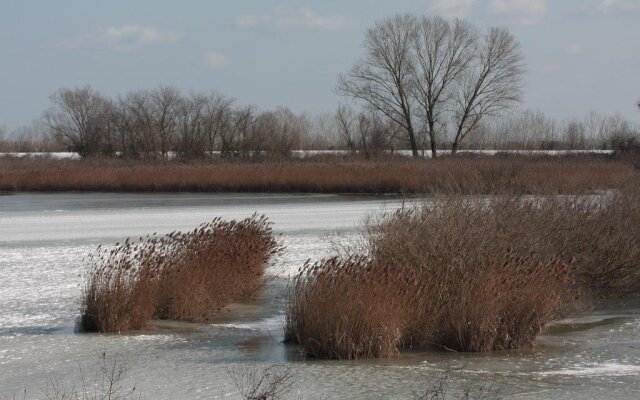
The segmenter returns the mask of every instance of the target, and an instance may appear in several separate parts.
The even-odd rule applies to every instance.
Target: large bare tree
[[[511,107],[520,100],[523,72],[523,58],[518,41],[505,29],[493,28],[483,35],[472,25],[461,20],[449,21],[439,17],[418,17],[414,15],[400,15],[379,22],[367,32],[364,43],[364,55],[348,73],[339,77],[338,92],[361,101],[371,109],[384,115],[404,130],[414,156],[418,156],[417,132],[425,133],[425,147],[427,134],[432,156],[437,156],[439,133],[445,134],[447,121],[453,121],[454,128],[452,149],[454,154],[464,139],[477,128],[485,116],[494,115]]]
[[[177,129],[176,120],[176,115],[179,109],[184,108],[182,103],[183,99],[179,90],[174,87],[168,86],[163,86],[150,92],[150,100],[152,120],[152,129],[158,143],[160,152],[163,158],[166,158],[176,136]]]
[[[457,93],[454,103],[454,113],[455,131],[452,149],[454,155],[457,151],[461,143],[469,133],[473,132],[484,117],[497,114],[511,108],[521,100],[524,70],[523,61],[523,55],[519,44],[515,37],[508,31],[502,28],[491,28],[483,38],[472,64],[459,80]]]
[[[53,131],[55,136],[72,150],[84,157],[104,153],[106,149],[104,145],[106,140],[111,134],[108,130],[110,126],[107,120],[110,115],[110,102],[90,86],[72,89],[62,89],[53,94],[51,98],[53,105],[45,114],[44,119],[49,128]]]
[[[422,120],[429,136],[430,148],[433,158],[437,157],[437,141],[436,128],[444,120],[448,102],[451,98],[451,90],[456,82],[469,68],[475,56],[478,36],[476,29],[468,23],[458,19],[451,21],[446,20],[440,17],[421,18],[419,23],[414,45],[415,62],[413,66],[415,98],[420,107]]]
[[[417,32],[417,18],[412,15],[399,15],[381,21],[367,31],[364,42],[364,54],[361,58],[347,74],[339,76],[338,92],[342,94],[365,102],[370,108],[381,113],[402,127],[405,132],[414,156],[419,156],[417,142],[413,108],[415,104],[412,94],[413,90],[413,48]]]
[[[213,92],[208,95],[208,100],[205,106],[204,117],[203,122],[207,140],[207,151],[209,155],[213,154],[216,142],[226,131],[231,129],[233,113],[234,99],[218,93]]]

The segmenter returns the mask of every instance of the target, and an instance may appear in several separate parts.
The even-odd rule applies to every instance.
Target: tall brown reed
[[[540,202],[534,210],[522,214],[520,221],[523,232],[522,240],[543,243],[548,252],[554,252],[575,259],[573,271],[576,279],[583,289],[596,298],[622,298],[640,295],[640,181],[619,191],[592,198],[559,198]]]
[[[286,341],[302,344],[306,353],[316,357],[332,359],[353,359],[386,357],[396,352],[408,322],[406,318],[406,286],[399,285],[395,282],[403,277],[392,269],[378,264],[366,257],[354,257],[345,259],[334,258],[311,265],[306,265],[295,279],[287,312],[287,319],[285,337]]]
[[[82,325],[87,331],[112,332],[142,329],[154,318],[204,322],[228,303],[249,299],[262,285],[264,267],[272,256],[278,252],[280,248],[272,233],[269,221],[263,216],[255,216],[241,221],[223,221],[218,218],[189,232],[173,232],[165,236],[149,236],[138,242],[126,241],[110,250],[101,248],[87,259],[90,267],[82,298]]]
[[[559,311],[570,284],[569,265],[560,258],[536,253],[537,248],[533,243],[525,248],[509,247],[512,238],[508,226],[517,222],[517,213],[511,214],[511,220],[503,221],[498,201],[489,204],[483,199],[458,199],[440,201],[420,209],[401,210],[371,224],[367,233],[368,253],[364,256],[327,260],[305,268],[295,282],[289,306],[286,333],[289,340],[303,345],[306,352],[313,356],[327,358],[365,358],[389,356],[404,348],[430,346],[459,351],[486,351],[518,348],[531,345],[547,324]]]

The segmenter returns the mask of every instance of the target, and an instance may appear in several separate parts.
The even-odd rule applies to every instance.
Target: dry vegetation
[[[445,370],[439,378],[428,377],[427,380],[431,382],[422,389],[413,393],[416,400],[452,400],[456,399],[465,400],[480,400],[499,399],[496,391],[490,382],[486,382],[482,384],[474,385],[467,384],[461,385],[453,379],[451,370]]]
[[[126,387],[124,382],[127,370],[125,360],[117,354],[109,356],[105,351],[101,355],[97,364],[86,371],[79,365],[78,377],[74,379],[80,383],[68,383],[69,376],[62,380],[51,378],[46,382],[45,389],[42,394],[46,400],[139,400],[143,397],[137,390],[136,386]],[[26,389],[19,395],[15,393],[0,395],[0,400],[26,400],[31,398]]]
[[[385,357],[407,348],[433,346],[445,350],[482,352],[531,346],[548,322],[579,307],[588,294],[599,297],[635,295],[640,289],[640,195],[636,185],[618,193],[602,197],[586,198],[569,197],[540,200],[511,196],[441,199],[417,209],[401,210],[371,223],[365,237],[366,243],[361,254],[326,260],[303,268],[292,289],[286,328],[287,340],[301,344],[309,355],[322,358],[345,359]]]
[[[199,322],[206,321],[224,306],[232,302],[247,300],[262,286],[264,268],[269,259],[281,249],[273,236],[268,220],[264,217],[254,216],[241,221],[222,221],[218,219],[185,233],[175,232],[162,237],[150,236],[136,243],[128,240],[110,249],[100,249],[89,257],[90,270],[82,298],[82,327],[88,331],[107,332],[118,332],[145,328],[151,319],[169,319]]]
[[[243,400],[277,400],[286,399],[293,386],[293,371],[290,367],[283,365],[271,365],[263,368],[259,368],[255,365],[250,366],[244,365],[237,368],[229,370],[229,374],[234,382]]]
[[[260,161],[246,160],[181,163],[177,162],[116,160],[112,159],[72,161],[68,160],[0,159],[0,191],[99,191],[122,192],[310,192],[333,193],[446,193],[479,194],[500,192],[542,194],[579,194],[599,190],[619,188],[638,174],[629,164],[596,157],[569,157],[563,158],[539,157],[452,157],[433,160],[419,160],[396,157],[366,160],[355,157],[328,157],[303,160]]]

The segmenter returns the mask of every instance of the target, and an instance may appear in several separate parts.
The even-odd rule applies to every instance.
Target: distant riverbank
[[[390,157],[368,160],[357,157],[319,156],[302,159],[292,158],[281,160],[233,159],[182,162],[111,159],[93,159],[81,160],[38,158],[0,158],[0,191],[161,192],[236,192],[303,193],[483,194],[501,192],[521,194],[582,194],[596,191],[620,188],[640,175],[630,164],[613,160],[610,156],[599,155],[558,157],[542,156],[479,156],[445,157],[435,160]]]

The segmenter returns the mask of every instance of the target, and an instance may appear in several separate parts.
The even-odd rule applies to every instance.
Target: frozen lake
[[[295,381],[292,398],[312,399],[355,398],[411,398],[413,393],[439,377],[443,370],[452,369],[453,382],[491,385],[501,398],[619,399],[640,397],[640,307],[636,304],[602,306],[580,319],[561,322],[540,339],[537,348],[522,352],[503,352],[492,354],[414,353],[387,360],[348,363],[302,360],[294,349],[281,344],[287,280],[308,259],[319,259],[331,253],[334,242],[355,235],[368,214],[396,208],[402,203],[394,198],[318,195],[163,194],[17,194],[0,196],[0,396],[27,390],[29,399],[41,399],[48,380],[57,379],[63,383],[77,382],[79,368],[90,370],[103,352],[124,358],[127,366],[127,385],[135,385],[145,399],[193,399],[240,398],[228,371],[247,365],[287,364],[293,368]],[[288,249],[268,273],[272,277],[258,302],[240,311],[222,316],[218,324],[188,325],[142,334],[120,335],[79,334],[74,332],[83,270],[82,259],[100,244],[110,245],[125,238],[192,228],[215,217],[244,218],[256,212],[265,214],[274,222],[274,229]]]

